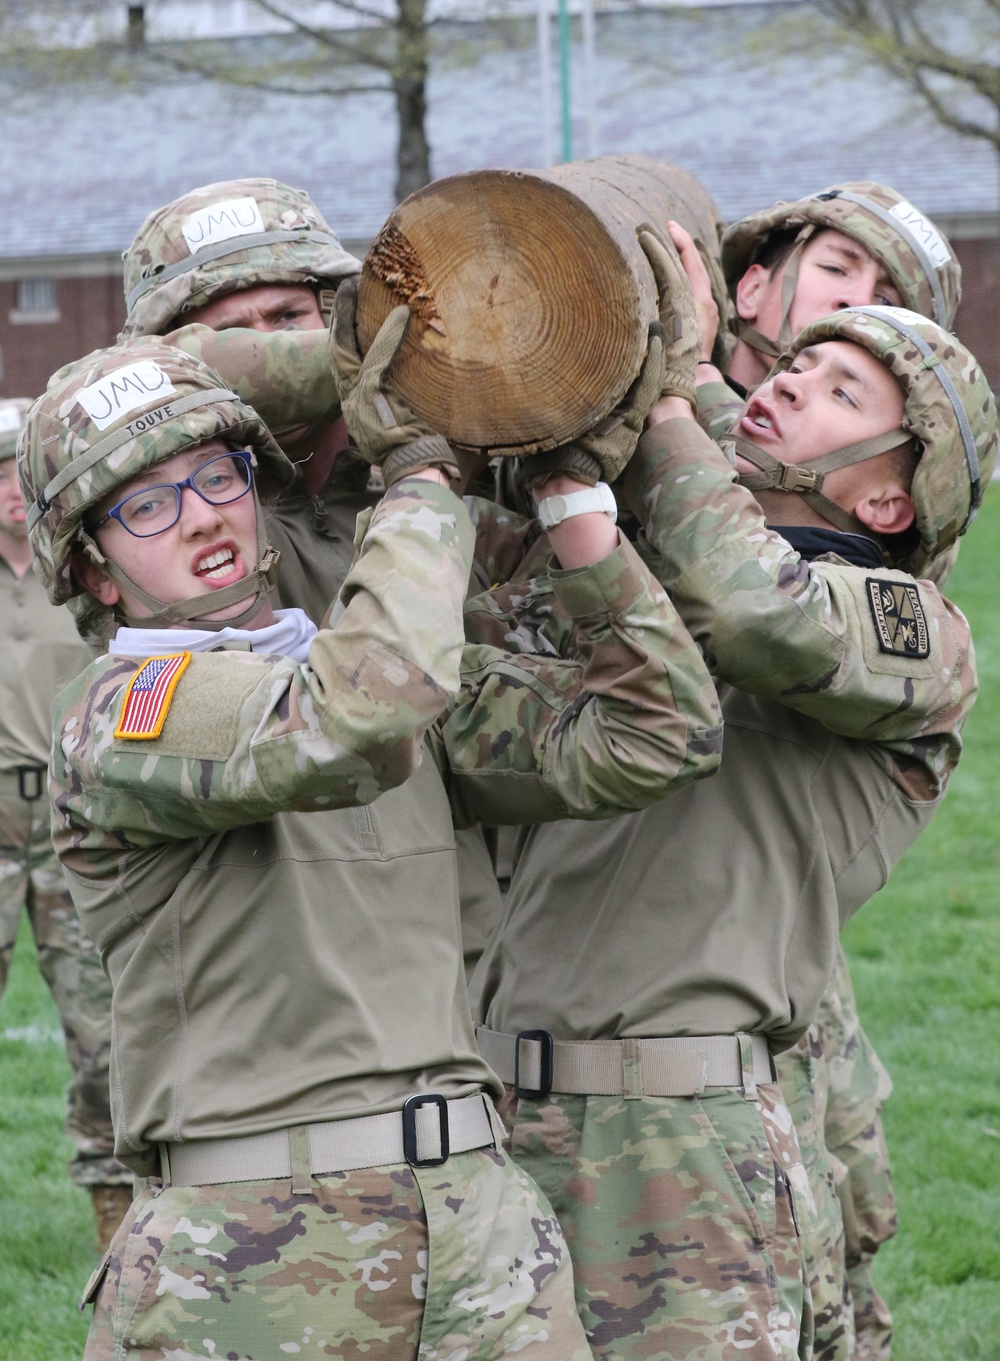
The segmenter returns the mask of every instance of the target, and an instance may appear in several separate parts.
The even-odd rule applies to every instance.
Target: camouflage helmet
[[[205,441],[219,438],[252,452],[257,485],[267,496],[288,486],[295,472],[258,416],[210,368],[157,338],[94,352],[72,366],[29,409],[17,447],[19,477],[36,568],[54,605],[84,594],[71,572],[71,550],[80,549],[115,574],[85,526],[86,517],[107,495],[152,466]],[[197,619],[208,598],[199,596],[191,611],[139,621],[145,625]],[[258,512],[258,577],[271,568],[262,565],[269,552],[263,538],[263,516]],[[236,588],[252,586],[263,604],[260,580],[243,579]],[[216,606],[228,603],[219,591],[210,597]],[[149,600],[170,610],[178,603]],[[200,627],[222,627],[206,621]]]
[[[124,255],[127,316],[122,337],[162,334],[182,324],[185,313],[227,293],[269,284],[316,284],[333,289],[342,278],[360,272],[361,263],[341,247],[339,240],[307,193],[271,179],[240,179],[209,184],[184,195],[149,215]]]
[[[0,461],[4,461],[14,456],[16,452],[18,436],[23,425],[25,416],[31,405],[31,398],[11,398],[9,399],[0,399]]]
[[[950,329],[961,297],[961,267],[945,235],[897,191],[875,182],[861,181],[835,185],[793,202],[780,202],[731,225],[723,235],[721,246],[722,265],[728,287],[734,298],[737,285],[773,232],[799,231],[794,245],[798,251],[816,231],[830,228],[854,239],[887,269],[905,307]],[[755,347],[775,355],[791,341],[786,321],[794,294],[794,283],[786,292],[781,336],[778,344],[761,345],[755,332],[737,319],[733,328]],[[794,256],[786,263],[786,276],[797,277],[797,261]]]
[[[891,448],[907,437],[914,442],[919,458],[910,490],[916,513],[915,528],[898,537],[898,544],[887,552],[894,566],[918,576],[942,579],[953,564],[956,544],[975,517],[996,462],[998,442],[997,412],[991,389],[977,360],[953,335],[929,319],[902,308],[872,305],[845,309],[805,327],[768,376],[787,370],[800,350],[827,340],[849,341],[864,347],[885,365],[900,384],[904,395],[902,430],[861,443],[874,445],[866,454],[860,445],[851,446],[853,454],[839,459],[840,467],[875,455],[878,441]],[[849,451],[838,451],[806,464],[794,465],[792,472],[838,466],[837,454]],[[743,440],[736,440],[737,448],[746,453]],[[837,522],[823,507],[816,507],[828,518]],[[739,480],[752,485],[754,475]],[[802,492],[808,502],[814,498],[809,491]]]

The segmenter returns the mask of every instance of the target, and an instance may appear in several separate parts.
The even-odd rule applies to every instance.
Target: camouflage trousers
[[[147,1190],[136,1199],[84,1298],[97,1298],[84,1361],[195,1361],[267,1361],[300,1353],[366,1361],[486,1361],[516,1353],[532,1361],[591,1361],[575,1306],[570,1262],[557,1220],[536,1187],[506,1156],[489,1149],[454,1155],[443,1166],[423,1169],[402,1165],[316,1177],[312,1195],[292,1195],[289,1180]]]
[[[791,1186],[806,1188],[794,1128],[776,1084],[767,1084],[748,1099],[738,1089],[718,1088],[701,1098],[625,1098],[555,1094],[539,1102],[520,1100],[512,1117],[512,1154],[548,1195],[565,1232],[573,1260],[577,1305],[595,1356],[610,1361],[735,1361],[810,1358],[812,1319]]]
[[[880,1110],[892,1091],[892,1081],[861,1025],[846,959],[840,950],[833,979],[815,1019],[821,1033],[830,1089],[825,1122],[826,1143],[832,1157],[847,1170],[839,1185],[844,1218],[847,1276],[853,1300],[857,1340],[856,1361],[887,1361],[891,1350],[892,1318],[886,1303],[874,1287],[871,1263],[880,1246],[897,1232],[898,1224],[890,1164]]]
[[[823,1131],[828,1089],[828,1075],[815,1025],[792,1048],[776,1057],[776,1066],[783,1096],[793,1117],[812,1198],[812,1213],[800,1215],[800,1227],[814,1313],[814,1361],[847,1361],[855,1355],[855,1327],[851,1294],[846,1275],[844,1224],[839,1190],[844,1170],[829,1156]]]
[[[893,1322],[887,1305],[875,1288],[871,1269],[875,1252],[898,1229],[890,1166],[880,1111],[892,1088],[891,1080],[861,1026],[846,960],[841,950],[833,978],[823,998],[813,1025],[796,1047],[778,1057],[777,1066],[783,1093],[792,1111],[809,1179],[819,1210],[817,1234],[805,1243],[816,1299],[817,1361],[889,1361]]]
[[[6,984],[21,914],[26,908],[37,949],[40,968],[58,1008],[71,1070],[67,1128],[76,1148],[68,1171],[77,1185],[131,1184],[132,1174],[113,1157],[114,1139],[110,1113],[109,1066],[111,1031],[111,985],[104,973],[96,949],[82,929],[50,840],[48,798],[29,800],[0,797],[0,992]]]

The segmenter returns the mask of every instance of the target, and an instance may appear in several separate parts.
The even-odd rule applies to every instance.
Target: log
[[[390,310],[403,301],[415,314],[392,378],[415,412],[459,448],[516,455],[549,449],[574,439],[609,413],[636,378],[646,351],[649,324],[657,318],[656,282],[637,241],[637,229],[650,223],[665,233],[667,218],[676,218],[718,257],[720,218],[708,193],[689,172],[645,156],[621,156],[563,165],[546,171],[481,170],[437,180],[406,199],[390,216],[366,255],[359,287],[357,331],[364,352]]]

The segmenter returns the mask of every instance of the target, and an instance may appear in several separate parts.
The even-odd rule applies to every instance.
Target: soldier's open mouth
[[[200,563],[197,569],[197,575],[208,580],[219,579],[230,575],[235,561],[234,554],[231,549],[222,549],[210,555]]]

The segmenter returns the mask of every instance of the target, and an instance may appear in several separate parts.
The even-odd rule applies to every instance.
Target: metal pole
[[[541,113],[543,154],[542,165],[551,166],[554,161],[552,130],[551,49],[550,36],[550,13],[548,0],[538,0],[537,32],[541,90]]]
[[[569,46],[569,20],[567,0],[558,0],[561,95],[562,150],[564,162],[573,160],[570,85]]]
[[[595,94],[595,25],[593,0],[583,0],[582,18],[583,30],[583,53],[584,91],[586,118],[586,155],[591,158],[597,155],[596,139]]]

